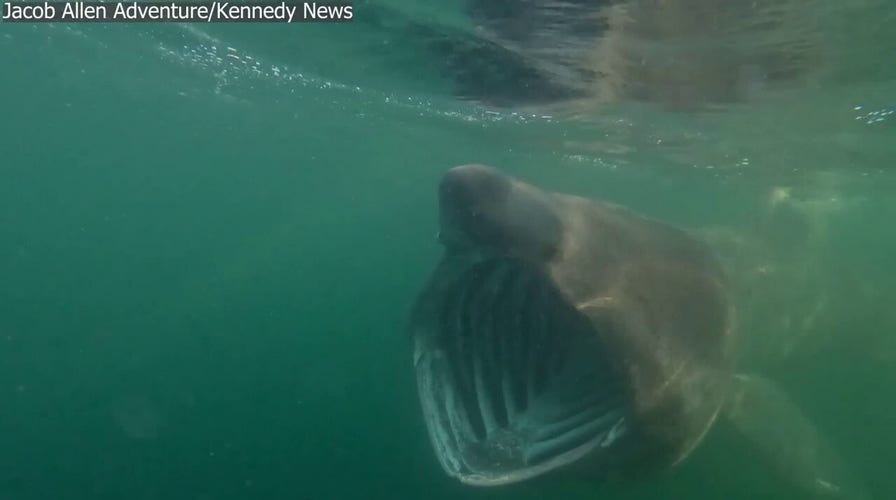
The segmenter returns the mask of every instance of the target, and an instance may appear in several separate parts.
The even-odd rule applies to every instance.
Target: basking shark
[[[729,298],[725,275],[709,246],[682,229],[642,216],[624,207],[571,195],[547,192],[485,165],[463,165],[447,171],[439,186],[439,239],[445,253],[412,307],[409,323],[420,403],[435,454],[447,474],[473,487],[513,484],[574,466],[596,477],[644,475],[645,471],[673,467],[690,455],[718,420],[729,420],[784,477],[818,498],[863,498],[845,467],[817,430],[780,389],[763,377],[735,372],[735,307]]]

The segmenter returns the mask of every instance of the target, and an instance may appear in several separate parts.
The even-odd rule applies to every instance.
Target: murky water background
[[[498,490],[473,490],[446,479],[434,458],[419,413],[404,322],[408,306],[437,258],[435,184],[448,166],[472,162],[490,163],[548,189],[608,199],[693,230],[713,243],[730,268],[739,300],[742,366],[780,382],[862,479],[873,498],[890,498],[896,491],[892,429],[896,314],[893,309],[896,244],[896,178],[893,166],[896,78],[889,56],[896,48],[896,9],[884,1],[852,0],[845,2],[784,2],[797,10],[772,43],[755,32],[703,33],[700,39],[670,43],[668,30],[615,31],[613,54],[640,55],[639,65],[609,71],[623,85],[610,95],[567,70],[582,61],[566,51],[567,66],[546,66],[553,84],[586,90],[585,95],[538,103],[507,90],[520,68],[555,61],[557,41],[580,40],[547,28],[525,43],[472,22],[461,1],[422,5],[394,1],[359,3],[352,24],[272,26],[98,25],[0,25],[0,95],[4,96],[0,132],[0,499],[453,498],[795,498],[733,434],[720,427],[679,470],[631,485],[539,482]],[[693,63],[713,41],[737,54],[774,53],[809,38],[813,59],[799,58],[800,75],[772,78],[756,61],[738,65],[737,98],[703,101],[723,73],[713,62],[669,78],[669,57]],[[646,26],[650,5],[631,1],[627,18]],[[474,68],[475,59],[504,61],[517,56],[514,65],[483,64],[491,73]],[[690,13],[712,2],[691,2]]]

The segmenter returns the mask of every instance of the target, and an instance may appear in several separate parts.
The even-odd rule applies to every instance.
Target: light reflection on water
[[[193,25],[147,26],[42,26],[48,37],[73,36],[111,51],[152,52],[163,61],[203,76],[209,87],[171,87],[184,98],[208,94],[242,106],[268,99],[299,110],[312,89],[319,100],[345,103],[359,115],[376,115],[380,106],[423,119],[443,119],[475,127],[498,128],[519,136],[519,143],[596,164],[664,166],[719,177],[753,175],[792,178],[816,171],[846,170],[867,176],[883,174],[890,159],[889,130],[893,123],[895,70],[880,58],[896,48],[896,36],[886,28],[896,17],[896,8],[881,0],[756,2],[700,0],[562,2],[533,0],[519,2],[445,1],[421,7],[405,1],[365,2],[355,22],[328,29],[327,25],[257,26]],[[14,31],[6,35],[6,43],[25,43]],[[135,29],[142,47],[133,45]]]

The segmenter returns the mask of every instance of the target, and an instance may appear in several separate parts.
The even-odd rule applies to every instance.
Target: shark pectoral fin
[[[803,490],[814,498],[864,500],[869,498],[861,485],[826,440],[783,391],[772,382],[757,375],[737,375],[733,377],[731,394],[724,410],[725,415],[739,432],[752,442],[781,477]]]

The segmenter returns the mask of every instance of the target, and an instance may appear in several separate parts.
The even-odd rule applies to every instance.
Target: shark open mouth
[[[611,458],[628,435],[628,395],[620,378],[607,363],[607,354],[590,321],[572,306],[541,270],[513,259],[502,257],[476,261],[459,270],[443,262],[444,272],[437,271],[412,323],[419,394],[425,419],[436,454],[447,473],[468,484],[484,486],[513,483],[534,477],[589,456]]]

